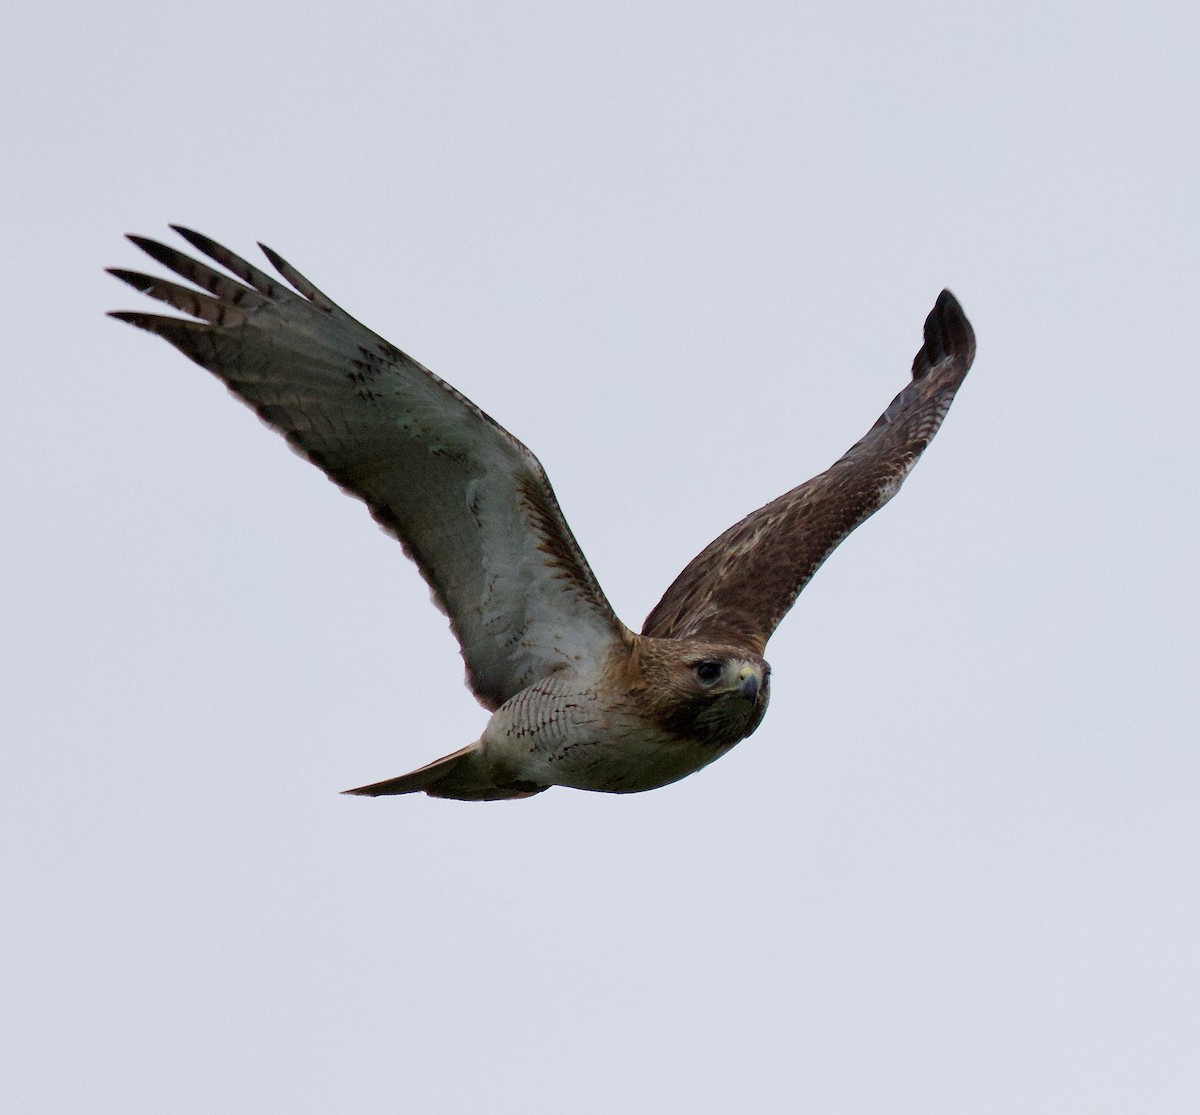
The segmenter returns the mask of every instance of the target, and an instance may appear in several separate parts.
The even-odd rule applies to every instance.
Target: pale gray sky
[[[1194,3],[812,4],[230,4],[197,7],[45,5],[10,17],[0,49],[4,231],[3,645],[0,649],[5,962],[0,1107],[20,1112],[1194,1112],[1200,1102],[1200,760],[1197,755],[1198,403],[1198,12]],[[193,225],[246,254],[269,242],[353,313],[459,387],[537,451],[609,598],[634,627],[689,558],[733,520],[824,467],[864,431],[904,382],[925,315],[942,285],[958,294],[979,336],[979,357],[944,427],[899,497],[832,556],[772,641],[773,705],[760,731],[713,767],[662,791],[622,798],[558,790],[515,804],[339,798],[337,790],[399,773],[476,738],[483,724],[445,622],[394,541],[201,371],[165,345],[102,316],[139,302],[101,267],[143,265],[122,232],[166,235],[168,220]]]

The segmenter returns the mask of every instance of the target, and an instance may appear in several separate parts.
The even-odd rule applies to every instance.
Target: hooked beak
[[[752,703],[756,702],[759,693],[760,685],[759,677],[752,667],[744,665],[738,674],[738,688],[740,693]]]

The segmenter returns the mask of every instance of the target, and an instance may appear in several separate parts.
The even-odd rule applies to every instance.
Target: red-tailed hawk
[[[471,690],[493,714],[479,741],[411,773],[346,792],[371,796],[417,792],[469,801],[527,797],[553,786],[612,792],[642,792],[676,781],[715,760],[756,729],[766,711],[770,669],[762,657],[767,641],[808,580],[841,540],[894,495],[941,423],[975,355],[974,334],[954,296],[943,290],[927,320],[910,381],[865,436],[829,469],[754,512],[713,541],[679,574],[636,635],[616,617],[572,534],[541,465],[529,450],[459,392],[351,317],[272,250],[261,248],[289,287],[203,235],[176,226],[181,237],[238,279],[156,241],[130,237],[149,256],[201,289],[118,268],[113,275],[196,320],[124,311],[112,315],[164,338],[209,371],[344,490],[360,499],[417,564],[460,643]]]

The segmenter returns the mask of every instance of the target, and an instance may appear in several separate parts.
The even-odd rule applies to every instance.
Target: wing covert
[[[759,653],[804,586],[837,545],[893,496],[938,429],[974,359],[975,336],[954,295],[944,289],[924,325],[924,343],[913,362],[912,378],[866,435],[826,471],[752,513],[714,540],[684,569],[646,619],[642,635],[675,638],[701,637],[747,645]]]

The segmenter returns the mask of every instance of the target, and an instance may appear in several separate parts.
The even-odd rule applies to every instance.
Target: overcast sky
[[[3,976],[0,1106],[18,1112],[1194,1112],[1200,1104],[1200,760],[1197,756],[1198,379],[1198,10],[1193,2],[1126,4],[529,3],[235,4],[41,6],[10,15],[0,47],[3,235],[0,689]],[[279,250],[343,306],[462,390],[536,451],[609,599],[633,628],[698,549],[750,510],[822,469],[863,433],[906,380],[924,317],[943,285],[956,291],[976,329],[980,354],[941,432],[896,499],[832,555],[772,641],[773,705],[759,732],[713,766],[662,791],[622,797],[559,790],[509,804],[338,797],[337,790],[401,773],[475,739],[484,725],[447,626],[395,542],[194,364],[102,312],[151,306],[101,270],[149,265],[121,234],[166,236],[174,220],[257,257],[256,239]]]

